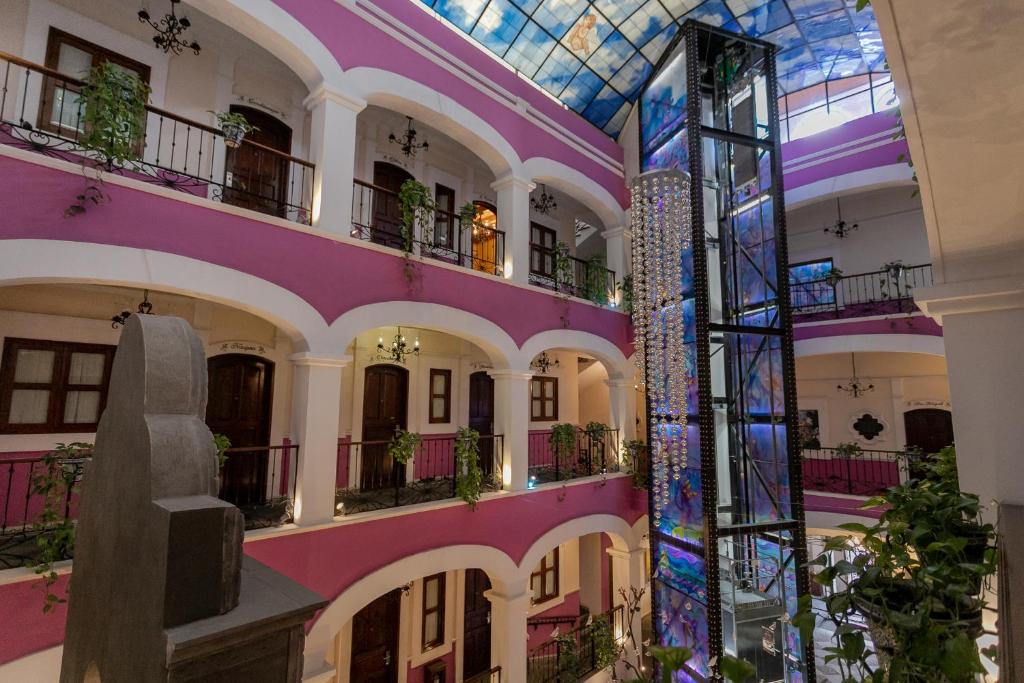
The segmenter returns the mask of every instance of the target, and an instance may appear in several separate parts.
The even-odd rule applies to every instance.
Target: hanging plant
[[[583,284],[583,298],[602,306],[608,304],[607,271],[605,259],[602,255],[594,255],[587,260],[585,280]]]
[[[483,481],[483,472],[480,466],[479,439],[479,431],[466,427],[458,427],[455,443],[456,469],[456,495],[467,503],[474,510],[480,498]]]
[[[634,488],[641,489],[646,489],[648,485],[648,475],[646,458],[647,452],[647,447],[645,442],[635,439],[625,441],[623,446]]]
[[[82,167],[87,183],[85,188],[65,210],[65,217],[75,216],[85,212],[87,203],[97,205],[109,199],[102,189],[102,171],[128,167],[138,164],[145,134],[146,107],[151,90],[149,86],[135,75],[108,62],[104,62],[92,69],[79,94],[80,101],[84,111],[81,122],[84,132],[76,142],[85,152]],[[92,177],[88,174],[90,169],[96,174]]]
[[[633,274],[626,274],[623,278],[616,286],[617,290],[621,293],[621,303],[623,312],[631,316],[634,309]]]
[[[397,463],[404,465],[414,458],[415,452],[420,445],[422,440],[419,434],[407,431],[396,426],[395,435],[387,447],[387,453]]]
[[[399,192],[399,200],[401,216],[400,231],[401,229],[403,257],[403,275],[411,289],[416,277],[416,266],[411,258],[417,225],[420,230],[421,242],[432,243],[433,223],[437,208],[436,203],[428,187],[412,178],[402,183]]]
[[[223,134],[225,146],[232,149],[238,148],[246,135],[259,130],[257,126],[251,125],[243,114],[236,112],[217,112],[209,110],[207,111],[216,117],[218,127]]]
[[[225,451],[231,447],[231,441],[226,435],[220,434],[213,434],[214,443],[216,450],[216,455],[218,462],[218,468],[222,470],[228,458]]]
[[[566,423],[552,425],[549,441],[554,457],[559,465],[560,472],[566,473],[572,470],[576,454],[577,440],[577,429],[575,425]]]

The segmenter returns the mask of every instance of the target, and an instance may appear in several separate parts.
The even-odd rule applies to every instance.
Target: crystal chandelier
[[[181,40],[180,36],[191,26],[189,19],[183,15],[180,19],[176,15],[176,7],[182,0],[170,0],[170,12],[157,21],[153,21],[146,9],[140,9],[137,14],[139,21],[149,25],[158,32],[152,39],[156,47],[166,52],[172,52],[176,55],[180,55],[185,49],[190,49],[198,56],[202,47],[195,41],[188,42]]]
[[[852,397],[857,398],[875,389],[874,385],[870,383],[866,384],[861,381],[857,375],[855,360],[855,354],[851,352],[852,377],[847,383],[837,385],[837,391],[846,393]]]
[[[398,331],[389,346],[385,346],[383,336],[379,337],[377,348],[377,360],[390,361],[404,364],[409,355],[419,356],[420,350],[420,342],[417,336],[411,348],[408,344],[406,338],[402,333],[399,326]]]
[[[530,367],[536,369],[541,374],[548,374],[551,367],[560,367],[560,361],[557,359],[552,360],[546,352],[543,352],[532,362]]]
[[[855,223],[849,224],[842,218],[840,201],[837,197],[837,222],[832,226],[824,228],[824,232],[832,234],[839,239],[843,239],[849,236],[855,230],[859,228],[859,224]]]
[[[116,329],[121,326],[125,325],[127,321],[133,314],[130,310],[124,310],[119,314],[112,316],[111,320],[112,324],[112,328]],[[137,313],[142,314],[150,314],[152,310],[152,304],[148,299],[148,288],[144,293],[143,301],[138,304]]]
[[[545,185],[541,184],[541,194],[538,198],[530,197],[530,203],[533,209],[538,213],[546,215],[557,208],[557,202],[553,194],[547,193]]]
[[[412,125],[412,118],[407,116],[407,130],[399,138],[394,132],[389,135],[389,142],[401,145],[401,150],[404,155],[408,157],[414,157],[417,151],[422,150],[425,152],[429,150],[429,142],[425,140],[419,144],[417,141],[417,132]]]
[[[692,376],[692,369],[687,367],[684,339],[682,255],[689,248],[691,231],[690,180],[688,175],[677,171],[653,171],[641,175],[635,180],[631,192],[631,212],[634,307],[632,312],[638,366],[645,383],[651,424],[649,430],[654,525],[659,525],[663,512],[672,502],[673,489],[685,488],[685,482],[680,483],[687,464],[686,438],[688,378]]]

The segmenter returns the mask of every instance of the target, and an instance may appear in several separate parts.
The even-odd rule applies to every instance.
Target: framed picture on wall
[[[798,433],[802,448],[809,449],[821,449],[821,440],[819,410],[815,409],[800,409],[798,412]]]

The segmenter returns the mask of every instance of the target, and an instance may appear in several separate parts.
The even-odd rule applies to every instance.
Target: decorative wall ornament
[[[842,240],[849,236],[854,230],[859,229],[859,224],[856,223],[850,224],[843,220],[841,210],[841,203],[837,197],[837,220],[834,225],[824,228],[824,232],[832,234],[838,239]]]
[[[389,141],[394,144],[398,144],[403,154],[407,157],[414,157],[417,152],[421,150],[425,152],[429,151],[429,142],[425,140],[418,142],[417,132],[413,127],[411,117],[407,117],[407,129],[400,137],[393,133],[389,134]]]
[[[240,340],[235,341],[230,341],[218,342],[215,346],[218,353],[236,353],[266,355],[270,352],[268,346],[262,343]]]
[[[637,364],[646,384],[650,418],[651,492],[654,502],[654,527],[659,524],[664,510],[671,502],[671,482],[679,480],[687,462],[686,432],[688,380],[693,370],[687,366],[684,350],[683,289],[682,259],[684,251],[689,249],[691,222],[689,176],[679,171],[652,171],[638,176],[631,189],[632,211],[634,308],[632,316],[635,334]]]
[[[403,334],[399,325],[397,333],[389,346],[385,346],[383,336],[379,337],[376,358],[379,360],[405,364],[408,356],[419,356],[420,352],[420,342],[417,336],[411,348],[407,342],[406,338]]]
[[[557,358],[553,359],[544,351],[532,361],[530,367],[536,369],[541,374],[547,375],[552,367],[560,367],[560,362]]]
[[[111,317],[111,326],[115,329],[126,324],[127,320],[134,314],[129,310],[125,310],[120,313]],[[150,314],[152,310],[152,304],[148,299],[148,288],[144,292],[143,301],[138,304],[137,313],[142,314]]]
[[[531,197],[530,200],[531,207],[538,213],[546,215],[557,209],[557,202],[553,194],[547,193],[545,184],[541,184],[541,193],[539,197]]]
[[[867,441],[871,441],[878,437],[885,429],[885,425],[876,417],[870,413],[864,413],[853,422],[852,427],[854,431]]]
[[[855,360],[855,354],[851,352],[851,357],[852,375],[850,380],[844,384],[837,385],[837,391],[844,392],[854,398],[858,398],[867,393],[874,391],[875,387],[870,383],[863,383],[857,375]]]
[[[166,52],[172,52],[176,55],[180,55],[185,49],[191,49],[197,56],[200,52],[202,47],[195,41],[187,42],[181,39],[181,35],[192,26],[187,16],[176,17],[176,9],[181,0],[170,0],[170,11],[157,21],[153,21],[146,9],[140,9],[137,15],[140,22],[148,24],[158,32],[152,39],[156,47]]]

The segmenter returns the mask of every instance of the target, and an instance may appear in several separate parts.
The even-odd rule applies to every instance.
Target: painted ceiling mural
[[[794,92],[823,82],[883,70],[885,58],[878,26],[870,5],[858,13],[855,0],[420,0],[440,16],[485,46],[522,74],[607,133],[617,137],[637,95],[680,26],[687,18],[772,42],[778,46],[777,67],[779,94]]]

